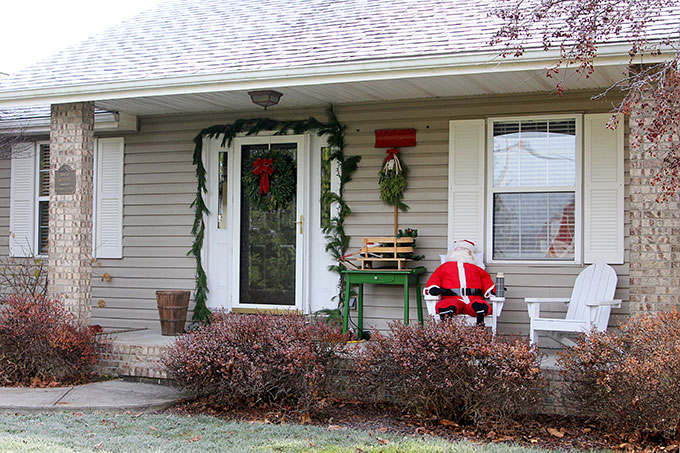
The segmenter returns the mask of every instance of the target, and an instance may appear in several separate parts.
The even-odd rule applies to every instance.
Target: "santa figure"
[[[495,285],[489,274],[482,268],[476,264],[475,255],[477,251],[475,244],[467,240],[455,241],[446,258],[446,262],[438,267],[426,283],[425,294],[431,296],[442,296],[435,306],[436,313],[443,319],[461,314],[476,317],[478,325],[484,325],[484,317],[491,314],[492,309],[485,299],[495,292]]]

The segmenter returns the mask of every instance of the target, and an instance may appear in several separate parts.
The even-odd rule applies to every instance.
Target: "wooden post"
[[[398,208],[396,204],[394,206],[394,236],[396,237],[398,233]]]

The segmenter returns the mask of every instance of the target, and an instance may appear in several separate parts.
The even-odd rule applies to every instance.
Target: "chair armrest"
[[[586,304],[588,306],[598,306],[609,305],[613,307],[614,308],[620,308],[621,306],[622,300],[616,299],[612,300],[594,301],[587,301]]]
[[[540,317],[540,303],[556,303],[560,302],[568,304],[570,300],[569,298],[524,298],[527,305],[527,308],[530,319],[535,319]]]
[[[556,303],[561,302],[567,304],[570,302],[570,298],[525,298],[525,302],[528,304],[535,303]]]
[[[503,297],[493,296],[493,295],[488,298],[492,305],[493,310],[492,311],[492,315],[497,319],[500,315],[503,309],[504,304],[506,300],[505,296]]]

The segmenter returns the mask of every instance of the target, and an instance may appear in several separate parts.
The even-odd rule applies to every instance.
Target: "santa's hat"
[[[465,249],[470,250],[471,254],[475,254],[479,252],[478,248],[476,246],[473,242],[466,239],[462,240],[460,240],[454,241],[451,250],[461,249]]]

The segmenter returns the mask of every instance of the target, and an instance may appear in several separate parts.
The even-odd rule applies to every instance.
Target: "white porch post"
[[[94,102],[89,102],[65,104],[53,104],[51,108],[50,160],[49,239],[48,289],[50,297],[61,301],[70,311],[74,313],[82,324],[89,324],[91,315],[92,241],[93,171],[94,134]]]

